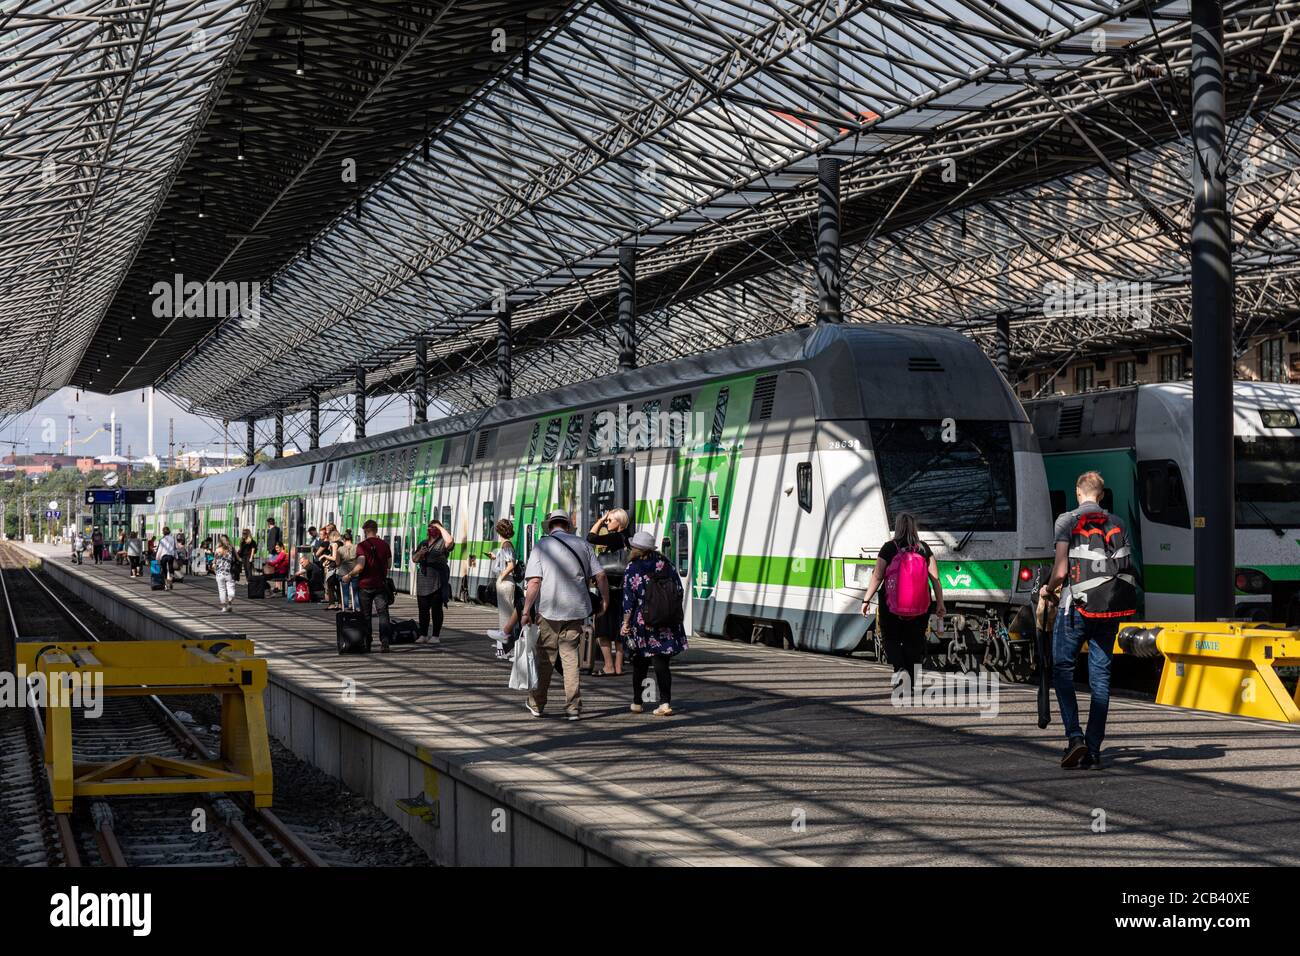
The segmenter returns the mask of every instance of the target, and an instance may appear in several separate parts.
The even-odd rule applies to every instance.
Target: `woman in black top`
[[[881,547],[869,586],[863,599],[862,612],[865,617],[870,615],[870,602],[884,586],[889,565],[901,550],[915,551],[926,559],[930,586],[934,599],[928,612],[912,617],[899,617],[891,612],[885,599],[879,600],[876,615],[876,625],[884,647],[886,656],[895,673],[903,672],[910,676],[921,663],[925,655],[925,639],[930,613],[937,615],[941,619],[946,614],[936,561],[929,547],[920,539],[914,515],[904,512],[897,516],[894,536]]]
[[[605,615],[596,617],[593,621],[594,635],[603,657],[603,669],[600,676],[621,675],[624,661],[624,646],[620,636],[622,624],[622,572],[607,569],[610,593],[609,606]],[[628,547],[630,537],[628,530],[630,519],[626,510],[620,508],[607,511],[596,521],[587,537],[588,543],[604,549],[608,553],[622,552]]]

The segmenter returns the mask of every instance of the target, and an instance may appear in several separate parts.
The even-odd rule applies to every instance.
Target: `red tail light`
[[[1033,572],[1031,568],[1027,567],[1022,567],[1019,572],[1019,577],[1021,581],[1029,581],[1033,576]]]

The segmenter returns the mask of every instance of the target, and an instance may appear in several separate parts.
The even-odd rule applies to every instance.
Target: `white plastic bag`
[[[538,628],[535,624],[524,627],[520,638],[515,644],[513,651],[513,662],[508,686],[515,690],[534,690],[537,685],[537,671],[535,655],[538,639]]]

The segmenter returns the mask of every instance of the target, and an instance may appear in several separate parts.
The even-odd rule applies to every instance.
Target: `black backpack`
[[[1123,523],[1107,512],[1098,510],[1079,513],[1072,529],[1069,547],[1069,568],[1068,579],[1073,607],[1083,616],[1089,618],[1119,618],[1135,615],[1137,608],[1138,586],[1136,569],[1132,561],[1130,544]]]
[[[646,580],[642,611],[646,625],[655,628],[680,626],[684,620],[682,584],[675,568],[667,560],[655,555],[657,560],[655,569],[651,571]],[[663,561],[663,568],[658,567],[659,560]]]

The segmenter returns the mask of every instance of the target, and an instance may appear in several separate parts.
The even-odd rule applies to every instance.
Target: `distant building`
[[[1146,350],[1123,351],[1072,362],[1063,367],[1041,368],[1030,370],[1014,388],[1021,399],[1058,394],[1076,394],[1099,389],[1184,380],[1192,376],[1191,346],[1156,347]],[[1253,337],[1235,365],[1234,376],[1237,380],[1300,383],[1300,332]]]
[[[213,475],[242,466],[245,462],[245,455],[241,452],[232,452],[228,453],[206,449],[184,450],[176,454],[172,462],[172,467],[197,475]],[[166,470],[167,464],[165,458],[160,467]]]

